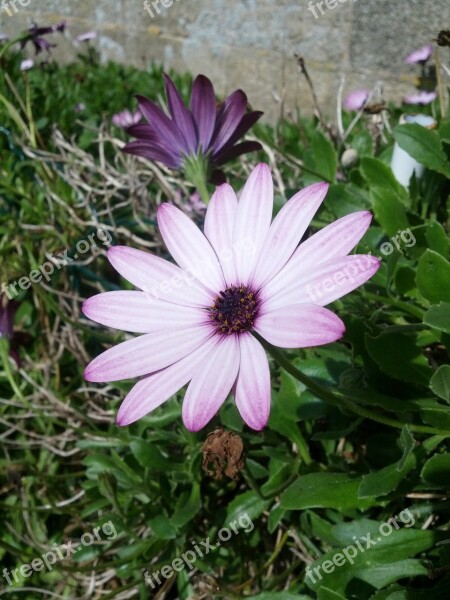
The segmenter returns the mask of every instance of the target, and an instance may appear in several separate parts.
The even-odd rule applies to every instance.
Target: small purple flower
[[[50,49],[56,46],[56,44],[51,44],[44,36],[56,32],[64,32],[67,26],[67,22],[64,20],[55,26],[39,27],[35,24],[29,28],[26,36],[21,41],[21,48],[23,49],[29,41],[34,45],[36,55],[40,53],[44,50],[50,53]]]
[[[84,103],[80,102],[75,105],[75,109],[74,109],[76,113],[80,113],[84,111],[86,109],[86,105]]]
[[[133,113],[126,109],[112,116],[112,123],[117,126],[126,129],[134,125],[136,125],[142,120],[142,113],[138,110]]]
[[[34,66],[34,61],[31,59],[24,59],[26,60],[22,60],[20,64],[20,70],[22,71],[26,71],[30,69]]]
[[[369,95],[369,91],[365,89],[361,89],[352,92],[347,95],[345,99],[343,104],[344,108],[348,111],[357,111],[361,110],[367,101]]]
[[[425,64],[431,56],[433,51],[433,45],[426,45],[417,49],[407,56],[405,60],[405,64]]]
[[[438,94],[434,91],[430,92],[424,91],[420,91],[414,94],[406,95],[403,99],[404,104],[420,104],[425,105],[429,104],[435,100]]]
[[[217,167],[232,159],[245,153],[260,150],[261,146],[258,142],[246,141],[237,144],[238,140],[253,126],[263,113],[258,111],[247,112],[247,95],[241,90],[236,90],[221,104],[217,107],[213,85],[205,75],[199,75],[195,80],[191,91],[190,110],[186,107],[171,78],[165,75],[165,83],[169,114],[169,117],[154,103],[142,96],[137,96],[141,112],[149,124],[139,124],[128,128],[128,133],[138,139],[124,146],[125,151],[154,161],[158,161],[171,168],[187,167],[190,162],[204,159],[209,175]]]
[[[95,31],[90,31],[81,34],[76,37],[75,40],[77,43],[88,42],[94,40],[97,36],[97,32]]]

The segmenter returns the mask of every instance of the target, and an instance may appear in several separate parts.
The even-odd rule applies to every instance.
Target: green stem
[[[376,294],[369,292],[364,292],[364,296],[371,300],[397,307],[422,321],[424,315],[424,311],[418,307],[412,305],[405,302],[384,296],[380,296]]]
[[[23,395],[14,379],[10,366],[9,359],[9,344],[5,337],[0,340],[0,356],[2,364],[8,380],[13,390],[16,395],[20,400],[24,401]]]
[[[257,338],[269,354],[275,359],[277,363],[296,379],[303,384],[317,396],[327,402],[339,408],[343,407],[360,416],[385,425],[393,427],[398,429],[402,429],[406,423],[386,416],[365,408],[358,403],[359,399],[342,393],[338,391],[333,391],[323,386],[302,372],[294,366],[282,351],[274,347],[256,334]],[[450,438],[450,431],[440,430],[430,427],[407,423],[410,430],[414,432],[445,436]]]

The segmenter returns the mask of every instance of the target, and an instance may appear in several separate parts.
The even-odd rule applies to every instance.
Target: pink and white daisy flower
[[[144,335],[126,341],[105,351],[87,366],[84,378],[92,382],[108,382],[143,376],[126,397],[116,418],[119,425],[127,425],[146,415],[189,383],[183,402],[182,415],[185,426],[191,431],[198,431],[211,420],[232,390],[239,413],[248,426],[256,430],[263,429],[269,419],[271,390],[268,360],[261,344],[252,334],[256,332],[271,344],[284,348],[303,348],[334,342],[342,337],[345,329],[342,321],[325,306],[366,282],[379,269],[379,259],[366,255],[348,255],[370,226],[371,214],[366,211],[353,213],[334,222],[298,245],[327,192],[328,184],[320,183],[305,188],[288,201],[271,224],[273,205],[273,182],[268,166],[262,163],[254,169],[238,198],[228,183],[218,187],[207,209],[204,233],[180,210],[169,204],[160,205],[157,216],[160,232],[168,249],[178,266],[145,252],[122,246],[109,248],[108,257],[117,272],[142,291],[115,291],[98,294],[83,304],[83,314],[100,324]]]

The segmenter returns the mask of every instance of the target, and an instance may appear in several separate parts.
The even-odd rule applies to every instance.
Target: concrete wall
[[[287,111],[299,107],[304,112],[311,112],[310,93],[293,57],[294,52],[304,56],[325,113],[331,114],[335,111],[337,89],[342,75],[346,77],[346,90],[373,86],[379,79],[383,82],[386,99],[399,99],[404,93],[412,91],[415,69],[402,64],[405,55],[418,46],[431,42],[439,30],[450,25],[450,0],[324,0],[320,2],[324,15],[314,0],[171,0],[159,0],[160,15],[149,1],[149,11],[144,9],[144,0],[15,0],[18,11],[10,16],[0,7],[0,32],[12,34],[35,20],[40,24],[53,23],[64,17],[70,22],[69,39],[86,30],[96,29],[99,34],[97,44],[104,57],[144,66],[153,60],[181,71],[201,72],[212,78],[220,95],[239,87],[245,88],[254,107],[265,111],[271,121],[279,116],[283,105]],[[68,39],[62,44],[58,41],[58,58],[74,54]]]

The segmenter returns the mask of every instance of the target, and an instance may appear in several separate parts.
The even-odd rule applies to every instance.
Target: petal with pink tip
[[[181,268],[191,273],[206,287],[217,294],[224,289],[225,281],[216,254],[208,241],[199,229],[182,211],[170,204],[164,203],[159,207],[157,217],[160,230],[165,243],[172,256]]]
[[[209,339],[213,333],[213,329],[208,325],[204,325],[172,331],[161,331],[147,334],[121,343],[107,350],[94,359],[85,369],[84,377],[87,381],[96,382],[111,382],[146,375],[167,367],[195,350]]]
[[[204,230],[207,238],[218,256],[225,280],[228,285],[236,284],[233,253],[233,233],[238,204],[237,197],[231,186],[227,184],[223,184],[217,188],[211,200],[206,213]]]
[[[155,331],[179,329],[207,323],[207,316],[204,310],[198,308],[181,306],[156,299],[145,292],[135,291],[111,291],[96,295],[85,301],[82,308],[83,312],[87,317],[100,324],[122,330],[137,333],[149,333]]]
[[[239,336],[240,354],[241,358],[235,393],[235,401],[240,414],[247,425],[253,429],[259,431],[265,427],[269,418],[271,394],[270,372],[266,354],[260,343],[252,336],[246,333]]]
[[[183,422],[188,430],[194,432],[199,431],[212,419],[228,396],[235,382],[238,373],[240,358],[239,343],[235,334],[220,339],[219,343],[210,353],[203,363],[203,367],[196,372],[187,390],[183,403],[182,412]]]
[[[265,312],[259,316],[255,325],[255,330],[270,343],[281,348],[299,348],[316,346],[331,343],[341,338],[345,331],[344,323],[331,311],[322,307],[311,304],[296,304]]]
[[[134,386],[121,404],[117,417],[117,423],[122,426],[128,425],[138,420],[159,406],[173,395],[191,380],[202,365],[204,360],[219,342],[218,336],[214,336],[196,350],[170,366],[143,379]]]
[[[318,266],[335,258],[346,256],[358,243],[364,235],[369,227],[373,215],[368,211],[359,211],[341,218],[320,230],[302,243],[284,267],[266,287],[268,296],[272,296],[297,281],[304,272],[315,270]]]
[[[236,274],[241,284],[248,284],[255,265],[270,226],[273,207],[273,183],[270,171],[267,165],[262,163],[253,170],[240,195],[233,238],[233,246],[235,257]]]
[[[215,296],[202,285],[190,274],[170,262],[146,252],[123,246],[113,246],[108,251],[108,258],[113,267],[129,282],[156,298],[179,305],[205,307],[210,305]]]
[[[294,252],[316,212],[325,198],[329,186],[325,183],[316,183],[305,188],[288,201],[278,214],[271,225],[266,239],[263,245],[252,279],[253,283],[258,287],[262,285],[274,277],[287,262]]]
[[[352,256],[341,257],[322,264],[317,267],[301,274],[297,281],[292,282],[271,297],[269,290],[265,288],[261,293],[261,297],[263,304],[263,310],[271,310],[296,303],[312,303],[320,306],[324,306],[344,296],[362,285],[377,272],[381,264],[379,258],[368,255],[350,255]]]

